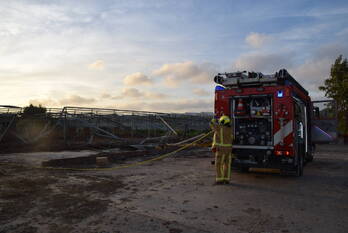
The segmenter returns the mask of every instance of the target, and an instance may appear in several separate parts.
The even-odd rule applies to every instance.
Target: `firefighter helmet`
[[[224,115],[220,117],[219,122],[221,125],[228,125],[231,121],[229,117],[225,115]]]
[[[212,118],[210,122],[210,124],[212,124],[213,125],[218,123],[217,119],[216,118]]]

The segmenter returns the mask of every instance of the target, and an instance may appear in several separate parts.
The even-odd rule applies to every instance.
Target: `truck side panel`
[[[290,153],[286,156],[292,156],[293,154],[294,125],[293,116],[293,101],[290,88],[286,87],[282,87],[277,89],[274,93],[273,116],[274,121],[273,122],[274,127],[273,128],[273,134],[274,138],[273,142],[275,151],[281,151],[278,153]],[[281,95],[278,93],[284,93]]]

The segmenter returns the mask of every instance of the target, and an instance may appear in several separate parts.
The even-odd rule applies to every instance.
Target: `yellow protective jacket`
[[[219,132],[219,125],[216,123],[212,123],[211,121],[210,126],[211,128],[214,133],[213,136],[212,148],[215,148],[216,146],[216,142],[217,132]],[[218,140],[220,141],[219,138]]]
[[[232,128],[227,126],[224,126],[216,124],[211,124],[211,127],[214,132],[212,147],[212,148],[217,147],[232,147],[233,136],[232,133]]]

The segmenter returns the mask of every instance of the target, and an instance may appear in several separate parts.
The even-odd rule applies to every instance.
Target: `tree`
[[[28,106],[24,107],[23,111],[22,116],[16,123],[16,129],[19,134],[26,142],[27,143],[38,137],[43,130],[45,129],[46,125],[46,115],[47,109],[41,105],[37,106],[31,104]]]
[[[335,62],[331,67],[330,77],[324,81],[324,85],[319,87],[319,90],[325,91],[325,96],[331,98],[335,100],[337,104],[338,118],[339,126],[339,130],[346,138],[348,135],[348,63],[347,59],[340,55],[335,61]]]
[[[46,108],[40,105],[39,106],[35,106],[31,104],[29,106],[25,107],[24,106],[23,112],[23,116],[27,117],[31,117],[37,115],[45,114],[47,110]]]

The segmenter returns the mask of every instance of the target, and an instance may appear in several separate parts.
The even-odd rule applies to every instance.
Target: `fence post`
[[[67,144],[67,131],[66,133],[67,129],[67,119],[66,112],[64,112],[64,125],[63,129],[64,137],[64,142],[66,146]]]

